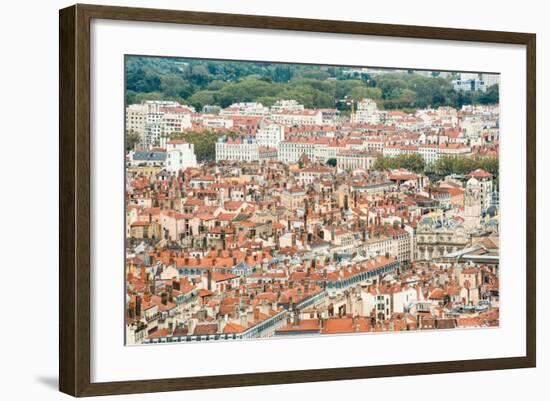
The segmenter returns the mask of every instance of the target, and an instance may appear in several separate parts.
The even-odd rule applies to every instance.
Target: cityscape
[[[499,74],[153,57],[127,56],[125,62],[125,345],[299,337],[348,334],[499,327]]]

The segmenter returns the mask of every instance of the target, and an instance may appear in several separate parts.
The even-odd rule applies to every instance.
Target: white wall
[[[51,0],[46,2],[22,0],[18,2],[6,2],[1,16],[2,50],[0,98],[3,120],[3,156],[0,160],[2,176],[0,205],[3,212],[2,249],[3,257],[0,265],[14,281],[12,285],[3,284],[1,294],[6,306],[13,308],[6,322],[12,324],[0,331],[3,379],[0,394],[9,399],[61,399],[66,397],[56,392],[57,370],[57,107],[58,8],[71,5],[71,1]],[[460,8],[469,12],[454,12],[439,1],[412,2],[403,0],[395,0],[390,7],[384,2],[354,2],[350,0],[335,2],[281,0],[268,2],[253,0],[235,0],[224,2],[212,0],[159,0],[154,2],[140,1],[116,1],[116,5],[167,8],[346,20],[534,32],[538,33],[538,149],[549,149],[550,141],[545,134],[550,128],[548,120],[543,120],[543,111],[549,108],[548,84],[550,28],[546,20],[543,1],[525,0],[521,4],[462,0]],[[545,270],[546,261],[539,258],[538,290],[539,348],[537,369],[397,378],[263,387],[155,395],[127,396],[123,399],[174,399],[205,400],[216,399],[265,400],[295,399],[304,397],[326,400],[353,395],[391,399],[404,394],[409,400],[424,399],[427,391],[432,394],[445,394],[449,400],[463,399],[463,392],[451,390],[458,387],[476,394],[477,398],[507,399],[542,390],[542,378],[550,374],[548,345],[540,341],[549,322],[541,320],[548,306],[549,296],[540,289],[548,274]],[[541,207],[549,191],[539,184],[539,251],[546,240],[543,228],[548,222],[548,212]],[[539,158],[539,177],[550,168],[548,158]],[[35,164],[21,163],[19,157],[24,146]],[[95,3],[109,4],[108,0]]]

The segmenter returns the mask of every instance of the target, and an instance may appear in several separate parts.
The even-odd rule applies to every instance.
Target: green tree
[[[212,90],[205,90],[196,92],[191,96],[187,100],[189,104],[196,108],[197,110],[201,110],[203,106],[208,105],[214,105],[216,102],[216,96],[217,92]]]
[[[132,150],[134,149],[136,144],[140,142],[140,135],[134,132],[127,132],[125,136],[125,148],[127,152]]]
[[[348,97],[355,100],[361,100],[365,98],[376,99],[380,99],[382,96],[382,91],[380,88],[376,88],[361,86],[356,86],[348,93]]]
[[[337,163],[337,160],[334,158],[329,158],[326,163],[328,165],[334,167],[336,167]]]
[[[479,103],[484,104],[498,104],[499,102],[499,86],[500,85],[496,84],[491,86],[486,90],[486,92],[481,94],[478,98]]]
[[[426,165],[424,159],[421,155],[417,154],[413,154],[409,155],[400,155],[392,157],[386,157],[382,156],[378,157],[375,162],[374,169],[381,171],[391,169],[404,168],[411,171],[418,173],[424,172]]]
[[[193,91],[193,87],[180,76],[173,74],[168,75],[164,75],[160,77],[160,89],[167,97],[174,98],[185,98],[191,95]]]
[[[175,100],[189,103],[198,108],[208,104],[224,107],[236,102],[261,101],[268,105],[279,99],[296,99],[307,107],[337,107],[343,110],[347,108],[342,100],[369,98],[376,99],[382,109],[412,110],[427,107],[451,106],[459,108],[467,104],[496,104],[499,100],[499,86],[495,85],[482,92],[454,92],[451,82],[454,76],[443,78],[435,72],[427,76],[419,74],[412,70],[402,73],[390,72],[374,76],[359,74],[355,77],[344,74],[345,67],[292,64],[281,64],[254,62],[219,61],[154,57],[128,56],[125,65],[126,89],[125,98],[126,104],[138,103],[144,100]]]

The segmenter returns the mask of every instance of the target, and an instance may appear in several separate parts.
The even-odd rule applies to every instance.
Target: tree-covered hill
[[[459,108],[464,104],[485,104],[498,103],[499,96],[498,85],[491,87],[485,92],[455,92],[452,88],[450,77],[440,78],[436,72],[429,76],[418,74],[413,71],[403,72],[390,72],[383,74],[345,73],[351,67],[323,66],[314,65],[185,59],[154,57],[128,56],[126,60],[126,104],[138,103],[144,100],[174,100],[191,105],[200,110],[205,105],[215,105],[226,107],[235,102],[260,102],[269,107],[278,99],[295,99],[309,108],[333,108],[346,109],[349,105],[338,101],[345,98],[360,99],[367,97],[377,100],[380,108],[391,109],[411,109],[427,107],[451,106]]]

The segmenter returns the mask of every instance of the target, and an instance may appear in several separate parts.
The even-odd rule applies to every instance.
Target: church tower
[[[480,226],[481,214],[481,200],[479,194],[479,192],[472,189],[467,189],[464,195],[464,220],[465,218],[464,226],[467,231],[471,230],[476,228]]]

